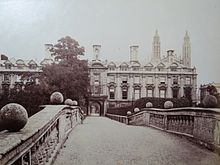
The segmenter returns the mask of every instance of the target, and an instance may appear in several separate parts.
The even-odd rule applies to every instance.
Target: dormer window
[[[35,64],[30,64],[29,67],[31,69],[36,69],[37,67],[37,65]]]
[[[13,65],[9,64],[5,64],[5,69],[11,69],[11,66]]]

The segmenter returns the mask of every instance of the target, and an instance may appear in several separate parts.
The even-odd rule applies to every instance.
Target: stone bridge
[[[220,113],[218,109],[201,109],[189,108],[162,110],[160,109],[143,109],[139,112],[128,116],[121,116],[106,114],[106,117],[87,117],[81,125],[81,118],[80,107],[75,106],[71,107],[63,105],[55,106],[50,105],[45,107],[44,109],[30,118],[26,126],[20,132],[12,133],[5,131],[0,132],[0,165],[9,164],[28,165],[41,164],[70,165],[74,164],[85,165],[101,164],[112,165],[134,165],[138,164],[142,165],[167,164],[199,164],[214,164],[218,165],[220,161],[219,151],[220,145]]]

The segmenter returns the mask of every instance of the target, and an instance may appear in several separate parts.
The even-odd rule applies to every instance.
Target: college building
[[[157,30],[153,38],[152,49],[152,57],[147,63],[143,63],[138,57],[138,45],[130,46],[130,60],[126,61],[101,61],[101,45],[93,45],[93,49],[94,59],[89,63],[90,73],[90,82],[91,104],[97,104],[90,108],[95,110],[99,105],[104,112],[100,112],[101,116],[105,111],[108,107],[121,107],[131,105],[136,100],[142,97],[178,98],[186,96],[186,89],[191,91],[192,102],[196,102],[197,78],[196,68],[191,66],[191,49],[190,38],[187,31],[183,39],[182,52],[182,56],[177,56],[173,50],[168,50],[164,56],[161,56],[161,47],[160,38]],[[128,55],[127,59],[129,59]]]

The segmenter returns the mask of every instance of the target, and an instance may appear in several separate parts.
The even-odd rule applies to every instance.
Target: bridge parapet
[[[212,150],[217,151],[220,155],[220,109],[203,108],[189,107],[184,108],[163,109],[149,108],[145,108],[141,109],[141,111],[128,116],[123,117],[128,119],[127,123],[131,125],[135,125],[150,126],[168,132],[185,136],[197,143],[198,143]],[[117,115],[113,115],[107,114],[107,117],[118,121],[122,119]]]
[[[70,132],[78,123],[81,123],[81,114],[80,107],[76,106],[58,105],[47,105],[44,109],[28,119],[28,122],[24,128],[18,132],[10,132],[4,131],[0,132],[0,164],[2,165],[9,164],[30,165],[51,164],[54,160],[57,154],[62,147]]]
[[[220,153],[220,109],[208,109],[202,108],[189,107],[185,108],[162,109],[150,108],[146,108],[142,109],[142,111],[135,114],[129,116],[129,124],[134,125],[144,125],[153,127],[169,132],[186,136],[190,138],[194,141],[212,150],[215,150]]]

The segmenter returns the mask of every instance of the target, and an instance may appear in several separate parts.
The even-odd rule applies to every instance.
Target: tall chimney
[[[93,45],[93,48],[94,60],[99,61],[100,61],[100,55],[101,45]]]
[[[138,50],[139,46],[130,46],[130,62],[132,62],[136,61],[137,63],[138,59]]]

